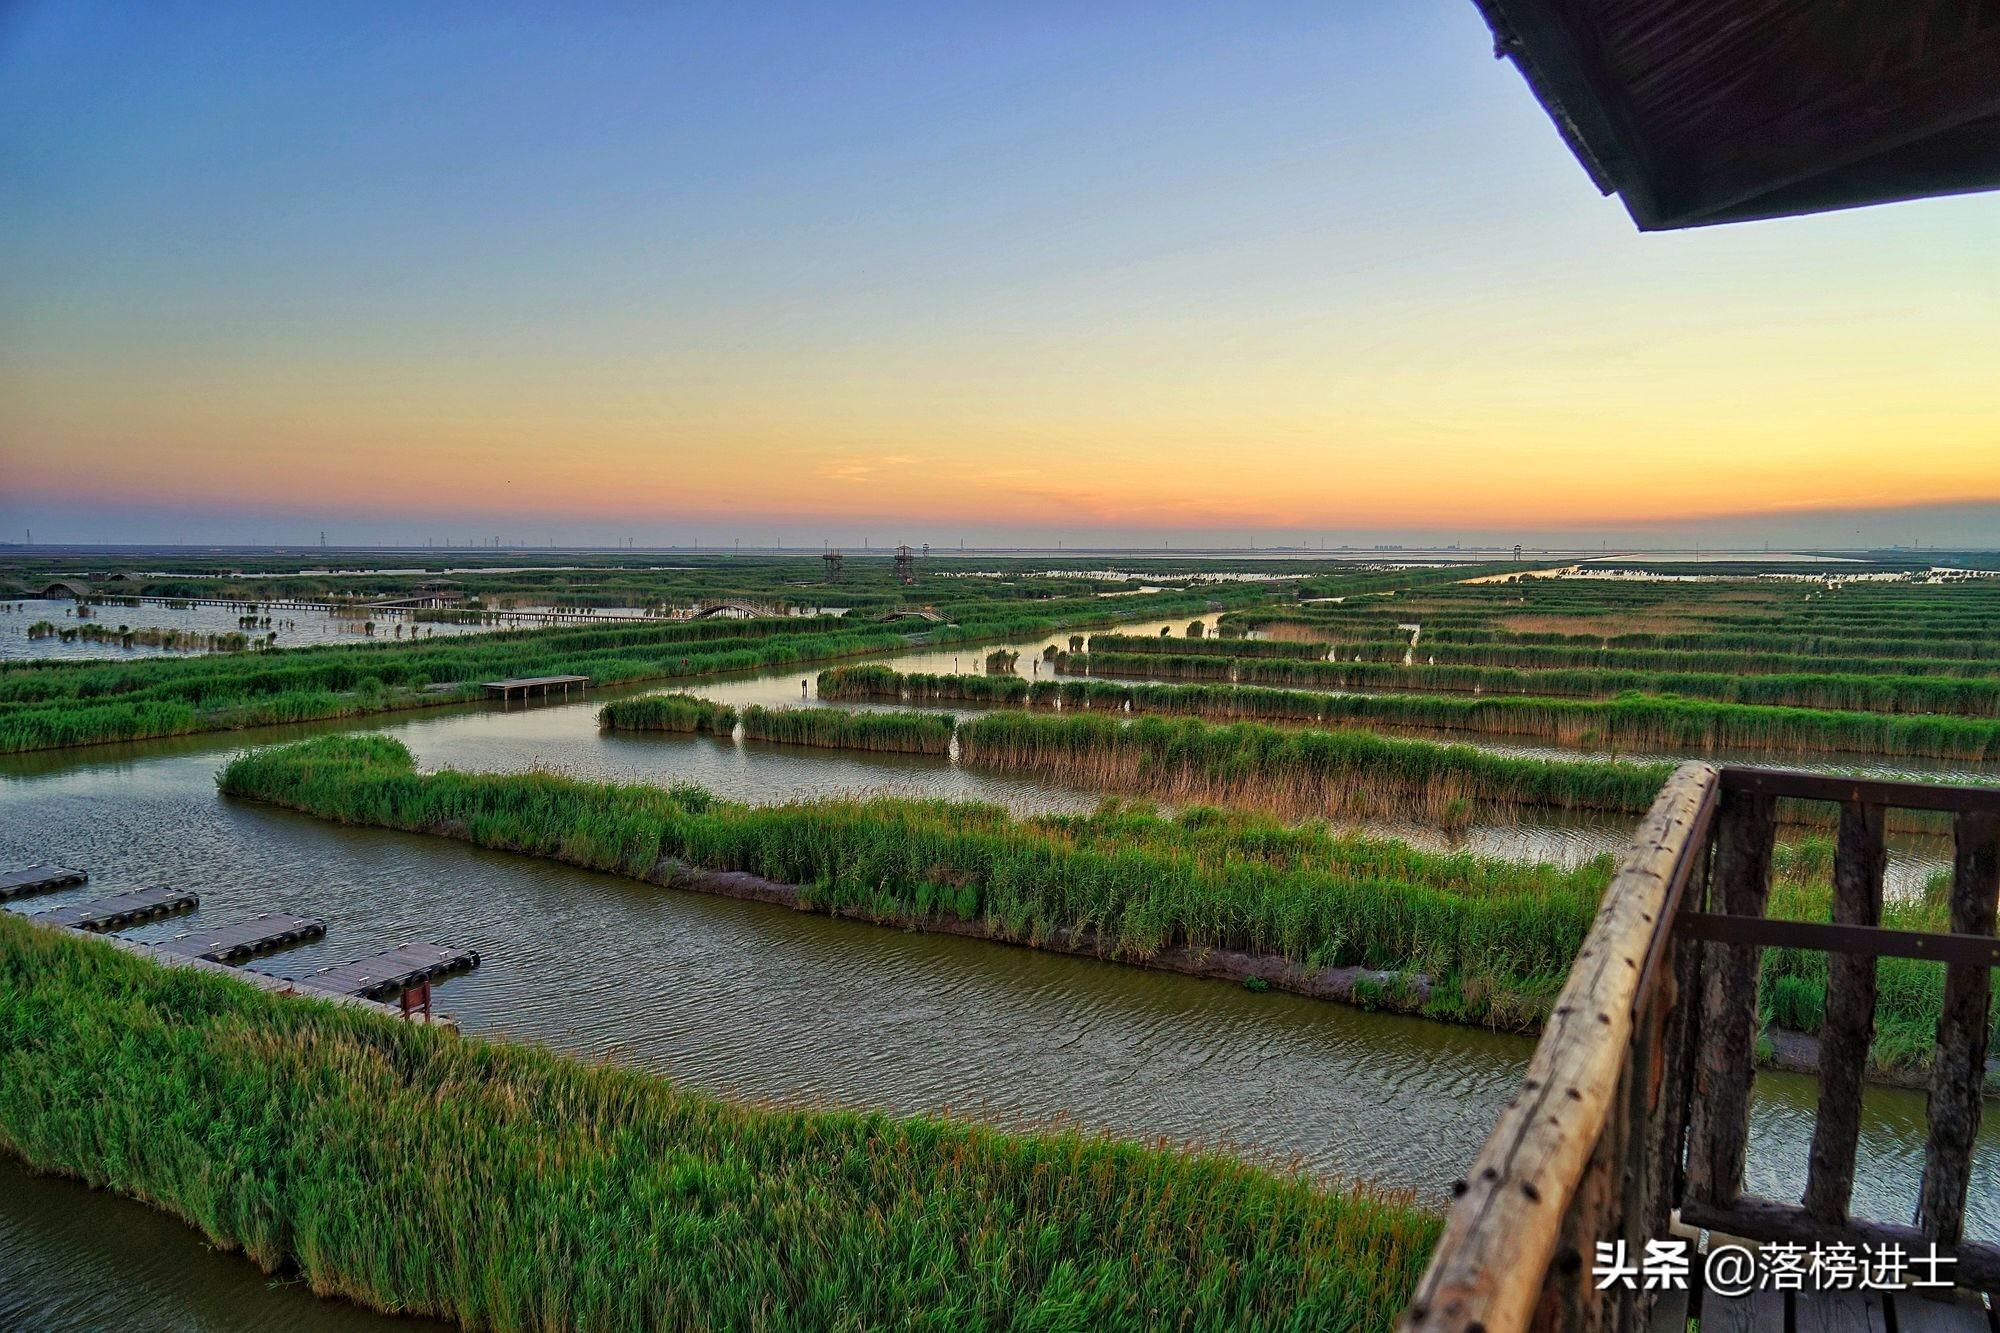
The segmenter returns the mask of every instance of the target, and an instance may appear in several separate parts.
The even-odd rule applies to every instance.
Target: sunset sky
[[[0,8],[0,540],[92,540],[415,540],[861,541],[1372,539],[1380,534],[1651,533],[1666,541],[1718,531],[1715,515],[1786,541],[2000,541],[2000,196],[1974,196],[1710,230],[1644,235],[1592,187],[1467,0],[1181,5],[124,5],[25,1]]]

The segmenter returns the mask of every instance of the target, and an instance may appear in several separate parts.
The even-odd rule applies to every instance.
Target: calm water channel
[[[653,1071],[693,1087],[780,1102],[954,1112],[1017,1126],[1064,1121],[1125,1136],[1214,1145],[1332,1179],[1362,1177],[1440,1202],[1518,1080],[1528,1041],[1106,964],[814,918],[766,907],[683,894],[415,835],[345,828],[215,794],[213,772],[237,748],[303,729],[0,760],[0,864],[47,859],[88,867],[95,892],[169,882],[201,891],[201,915],[133,933],[156,936],[269,909],[314,912],[329,920],[328,939],[262,964],[292,976],[413,937],[477,947],[485,965],[439,989],[440,1004],[470,1033],[532,1041]],[[0,1164],[0,1327],[229,1329],[388,1326],[204,1247],[191,1230],[135,1204]],[[374,724],[403,738],[426,765],[511,770],[538,764],[584,775],[701,782],[730,797],[763,801],[815,794],[889,791],[999,800],[1019,810],[1089,807],[1095,795],[980,775],[941,761],[734,744],[705,737],[604,737],[595,729],[593,704],[502,710],[486,707],[407,715]],[[1889,1219],[1909,1214],[1921,1165],[1922,1097],[1876,1089],[1863,1130],[1860,1212]],[[1802,1183],[1814,1085],[1794,1076],[1760,1078],[1752,1187],[1793,1195]],[[1623,826],[1582,823],[1476,828],[1470,841],[1491,851],[1575,859],[1622,840]],[[2000,1139],[1989,1116],[1972,1191],[1973,1230],[2000,1235]],[[708,685],[700,692],[741,702],[797,702],[803,673]],[[964,649],[897,659],[912,669],[977,669],[984,653]]]

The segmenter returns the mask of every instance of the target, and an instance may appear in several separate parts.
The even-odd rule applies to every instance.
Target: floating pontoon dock
[[[582,675],[558,675],[551,676],[508,679],[483,683],[486,694],[508,700],[517,697],[545,696],[558,689],[566,700],[572,687],[582,690],[588,685],[590,677]]]
[[[30,919],[40,924],[97,932],[116,929],[143,921],[193,911],[199,904],[198,894],[171,888],[161,887],[133,890],[35,914]]]
[[[424,943],[407,943],[375,955],[318,971],[301,982],[314,988],[369,999],[396,995],[416,986],[477,967],[480,960],[476,951]]]
[[[316,917],[266,913],[246,920],[210,930],[187,932],[162,942],[160,947],[169,951],[224,964],[236,964],[292,945],[323,937],[326,932],[325,922]]]
[[[49,864],[38,864],[19,868],[0,871],[0,901],[16,897],[48,892],[83,884],[89,879],[86,872]]]
[[[271,912],[210,929],[187,930],[161,942],[140,941],[110,933],[131,925],[197,909],[200,901],[198,894],[161,886],[127,891],[21,916],[48,928],[100,935],[105,943],[164,966],[215,970],[268,991],[363,1007],[379,1012],[456,1027],[451,1019],[432,1013],[429,983],[479,966],[480,957],[474,950],[412,942],[295,980],[241,965],[256,957],[323,937],[328,929],[320,917]],[[84,871],[46,864],[0,870],[0,900],[80,885],[89,879]]]

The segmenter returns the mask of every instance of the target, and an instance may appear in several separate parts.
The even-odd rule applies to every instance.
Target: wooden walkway
[[[495,695],[509,701],[517,694],[524,699],[533,695],[545,696],[559,688],[566,699],[572,686],[581,690],[588,686],[590,677],[582,675],[557,675],[540,677],[516,678],[486,682],[482,686],[489,696]]]
[[[1892,1333],[1993,1333],[2000,1325],[1972,1293],[1960,1292],[1934,1298],[1916,1290],[1890,1291],[1758,1291],[1742,1296],[1724,1297],[1710,1291],[1700,1293],[1700,1333]],[[1689,1293],[1682,1291],[1656,1306],[1650,1325],[1652,1333],[1686,1333],[1689,1319]]]
[[[326,924],[317,917],[267,913],[246,920],[210,930],[185,932],[161,943],[161,948],[214,962],[233,964],[324,936]]]
[[[42,893],[75,886],[88,882],[87,872],[48,864],[38,864],[9,870],[0,871],[0,901],[16,897]]]
[[[133,890],[35,914],[30,918],[40,924],[67,927],[89,931],[107,931],[144,921],[194,910],[199,904],[198,894],[171,888],[162,887]]]
[[[420,983],[436,980],[478,967],[480,959],[476,951],[424,943],[407,943],[375,955],[321,970],[305,980],[315,988],[370,999],[396,995]]]

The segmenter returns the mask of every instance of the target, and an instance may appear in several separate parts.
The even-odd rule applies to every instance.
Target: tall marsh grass
[[[737,722],[737,713],[732,707],[685,693],[645,696],[615,701],[604,706],[599,713],[599,725],[606,729],[693,732],[727,735],[732,734]]]
[[[963,702],[996,703],[1021,703],[1030,698],[1030,681],[1014,675],[902,673],[882,665],[868,664],[827,669],[818,675],[818,691],[821,699],[897,699],[915,703]]]
[[[1581,668],[1524,669],[1498,666],[1359,662],[1256,662],[1240,664],[1236,678],[1246,683],[1307,686],[1317,688],[1526,695],[1605,699],[1632,692],[1742,704],[1849,711],[1947,714],[2000,719],[2000,679],[1980,680],[1932,676],[1808,673],[1764,675],[1715,672],[1671,672]]]
[[[1420,971],[1433,981],[1424,1011],[1463,1021],[1532,1029],[1580,943],[1608,875],[1608,861],[1572,870],[1429,852],[1314,826],[1295,830],[1255,816],[1209,812],[1184,823],[1116,805],[1094,818],[1017,819],[994,805],[881,799],[752,807],[722,802],[699,790],[583,783],[550,775],[417,774],[406,749],[389,738],[341,736],[251,752],[234,760],[219,777],[224,793],[263,799],[342,821],[418,831],[456,830],[474,842],[643,878],[671,878],[662,865],[745,872],[800,887],[811,908],[901,925],[942,918],[976,925],[993,938],[1029,944],[1087,936],[1102,956],[1141,961],[1165,949],[1223,949],[1279,959],[1307,972],[1338,965]]]
[[[1148,793],[1178,800],[1216,801],[1293,815],[1339,817],[1416,817],[1448,825],[1468,823],[1476,807],[1582,809],[1642,813],[1669,772],[1667,765],[1513,758],[1458,745],[1389,738],[1359,731],[1284,730],[1249,722],[1220,725],[1194,720],[1141,719],[1128,724],[1102,715],[1046,716],[998,712],[966,722],[959,729],[961,759],[975,766],[1030,772],[1075,786]]]
[[[1388,1328],[1413,1286],[1439,1229],[1436,1216],[1359,1187],[1325,1188],[1223,1157],[1122,1143],[1074,1132],[1008,1133],[941,1117],[762,1108],[683,1089],[654,1076],[253,989],[229,977],[175,970],[0,913],[0,1145],[32,1166],[150,1202],[269,1272],[295,1267],[315,1294],[498,1330],[640,1330],[661,1328],[1094,1327]]]
[[[745,738],[813,746],[942,756],[949,752],[954,732],[954,720],[950,715],[912,711],[856,712],[827,707],[768,709],[754,704],[743,711],[742,722]]]
[[[679,867],[744,872],[800,887],[802,907],[903,926],[958,922],[994,940],[1072,948],[1082,941],[1105,958],[1141,963],[1167,949],[1236,951],[1305,970],[1351,966],[1425,976],[1427,992],[1383,1001],[1442,1020],[1529,1031],[1538,1026],[1588,928],[1613,869],[1608,856],[1571,869],[1420,849],[1398,841],[1340,831],[1322,820],[1291,824],[1250,812],[1196,806],[1167,819],[1149,807],[1108,802],[1093,813],[1020,819],[993,805],[883,798],[752,807],[720,801],[701,789],[584,783],[547,774],[417,774],[407,748],[384,736],[339,736],[251,752],[233,761],[218,778],[224,793],[262,799],[342,822],[459,836],[475,843],[658,882],[675,882]],[[1885,958],[1875,1060],[1879,1072],[1906,1073],[1927,1063],[1941,999],[1937,965]],[[1824,956],[1767,949],[1761,1000],[1767,1022],[1812,1032],[1824,1011]],[[1831,839],[1816,834],[1778,846],[1772,914],[1825,921],[1830,910]],[[1891,925],[1937,930],[1945,920],[1940,899],[1890,904]]]
[[[1153,684],[1079,693],[1084,707],[1104,706],[1099,700],[1115,698],[1132,711],[1179,713],[1215,718],[1259,718],[1340,725],[1383,726],[1540,739],[1600,749],[1640,747],[1697,753],[1734,748],[1779,752],[1850,752],[1981,761],[2000,757],[2000,720],[1933,715],[1843,711],[1729,703],[1630,692],[1605,701],[1543,696],[1320,693],[1253,686]],[[1268,674],[1285,678],[1354,679],[1356,673],[1345,663],[1244,663],[1246,673],[1264,665],[1281,668]],[[1141,655],[1094,655],[1062,664],[1097,669],[1145,665]],[[1058,690],[1030,692],[1032,702],[1063,702]],[[1162,657],[1161,663],[1202,660]],[[1386,668],[1384,674],[1420,668]]]

